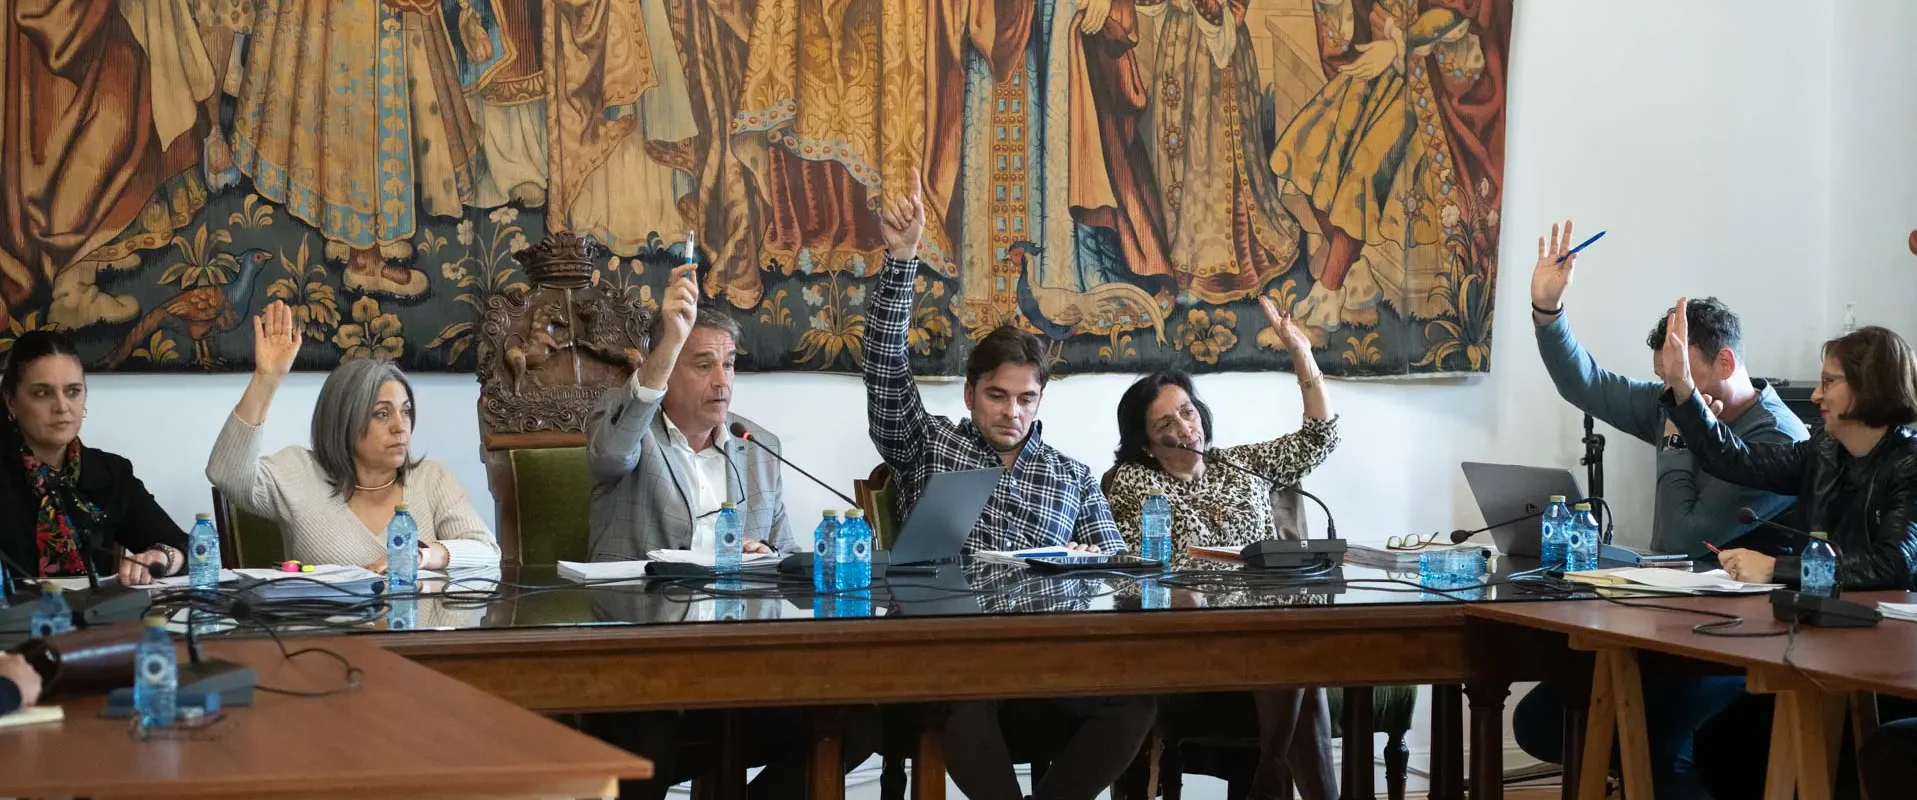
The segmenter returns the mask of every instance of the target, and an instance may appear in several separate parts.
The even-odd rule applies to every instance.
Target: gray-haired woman
[[[259,432],[274,394],[294,363],[302,337],[289,308],[276,301],[254,320],[256,368],[252,379],[217,440],[207,466],[207,478],[238,508],[279,522],[288,558],[308,563],[361,565],[378,572],[385,569],[384,532],[401,503],[418,522],[422,569],[496,566],[499,562],[498,543],[450,472],[435,462],[411,459],[410,442],[415,416],[413,391],[402,372],[388,361],[368,359],[344,363],[333,371],[322,386],[311,424],[311,449],[292,445],[264,458],[259,455]]]

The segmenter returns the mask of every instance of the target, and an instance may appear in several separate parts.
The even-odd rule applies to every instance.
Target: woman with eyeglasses
[[[1657,359],[1657,371],[1669,390],[1663,401],[1698,463],[1711,474],[1733,483],[1795,497],[1808,530],[1827,533],[1838,554],[1834,582],[1844,590],[1912,589],[1917,569],[1917,436],[1904,427],[1917,422],[1917,356],[1901,336],[1877,325],[1862,328],[1824,344],[1819,384],[1812,397],[1825,426],[1807,441],[1790,445],[1745,443],[1713,415],[1689,375],[1686,301],[1681,298],[1668,323],[1666,342]],[[1735,703],[1698,731],[1693,759],[1711,797],[1755,797],[1763,792],[1764,770],[1760,756],[1767,751],[1772,700],[1752,695]],[[1718,556],[1729,576],[1747,582],[1799,585],[1799,558],[1789,553],[1730,548]],[[1901,716],[1917,708],[1886,703],[1879,711],[1886,719]]]
[[[1145,502],[1151,495],[1164,494],[1171,510],[1172,566],[1181,570],[1205,566],[1186,552],[1190,546],[1240,547],[1275,537],[1271,502],[1274,489],[1294,485],[1322,463],[1338,445],[1337,426],[1307,338],[1286,314],[1281,314],[1268,298],[1259,300],[1267,321],[1290,352],[1305,412],[1301,429],[1264,442],[1214,449],[1211,410],[1197,397],[1190,376],[1176,370],[1151,374],[1135,382],[1118,401],[1117,416],[1120,440],[1106,490],[1114,518],[1132,553],[1142,552],[1141,518]],[[1256,714],[1261,746],[1252,797],[1276,796],[1276,787],[1288,771],[1304,800],[1329,800],[1338,794],[1331,756],[1329,705],[1323,689],[1285,689],[1214,695],[1184,695],[1160,699],[1160,721],[1176,726],[1184,719],[1213,719],[1249,711]]]
[[[278,522],[288,558],[308,563],[358,565],[377,572],[386,569],[385,530],[403,504],[418,525],[421,570],[496,567],[501,557],[494,535],[472,506],[460,484],[442,464],[413,458],[410,447],[416,415],[413,390],[402,372],[390,362],[371,358],[347,362],[334,369],[322,386],[311,420],[311,447],[290,446],[262,458],[259,439],[271,402],[300,350],[302,334],[287,306],[276,301],[254,320],[256,369],[251,381],[216,441],[206,469],[207,478],[237,508]]]

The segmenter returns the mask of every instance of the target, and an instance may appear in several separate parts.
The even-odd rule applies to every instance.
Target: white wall
[[[1908,236],[1917,226],[1917,101],[1913,97],[1913,84],[1917,84],[1917,49],[1910,46],[1911,33],[1917,32],[1917,3],[1900,0],[1849,0],[1835,5],[1830,66],[1830,258],[1832,285],[1829,301],[1831,327],[1842,325],[1846,304],[1853,304],[1857,324],[1882,324],[1909,336],[1917,333],[1917,259],[1908,246]]]

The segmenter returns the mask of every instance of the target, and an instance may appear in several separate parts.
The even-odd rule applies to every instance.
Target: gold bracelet
[[[1317,373],[1308,378],[1302,377],[1298,378],[1298,384],[1301,389],[1305,389],[1323,382],[1324,378],[1323,373]]]

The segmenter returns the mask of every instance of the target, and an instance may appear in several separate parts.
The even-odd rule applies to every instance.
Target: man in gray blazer
[[[794,549],[782,495],[781,465],[763,448],[730,435],[732,422],[743,424],[754,440],[776,450],[778,440],[751,421],[730,413],[738,326],[717,306],[699,301],[693,264],[674,269],[651,333],[652,351],[628,383],[605,392],[587,420],[589,470],[593,480],[590,552],[593,561],[640,560],[656,549],[711,550],[720,503],[733,501],[741,514],[748,552],[784,552]]]

